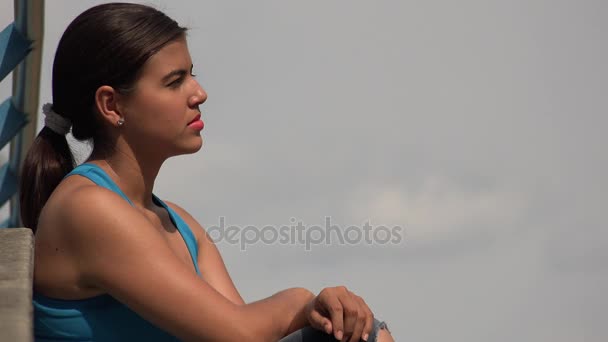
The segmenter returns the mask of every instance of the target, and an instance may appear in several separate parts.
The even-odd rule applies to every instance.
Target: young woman
[[[21,206],[23,223],[35,231],[34,317],[36,340],[41,341],[75,340],[98,341],[168,341],[173,340],[208,341],[392,341],[385,324],[377,321],[363,299],[342,286],[324,289],[317,296],[302,288],[291,288],[246,305],[232,282],[216,246],[196,220],[176,204],[162,201],[153,194],[154,181],[164,161],[169,157],[198,151],[202,147],[200,106],[208,96],[192,75],[192,63],[183,28],[164,14],[147,6],[123,3],[96,6],[84,12],[71,23],[60,40],[53,65],[53,104],[44,106],[45,124],[27,155],[22,171]],[[75,139],[93,142],[93,152],[85,163],[76,167],[65,136],[71,130]]]

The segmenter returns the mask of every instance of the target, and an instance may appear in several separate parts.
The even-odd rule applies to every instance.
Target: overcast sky
[[[346,285],[365,299],[378,317],[387,321],[398,341],[605,341],[608,276],[608,186],[607,120],[608,65],[608,2],[599,0],[419,1],[156,1],[147,1],[190,28],[189,43],[197,77],[210,96],[203,106],[204,148],[197,154],[170,159],[161,171],[154,190],[159,197],[179,203],[206,227],[217,225],[223,216],[227,225],[281,226],[300,221],[306,226],[323,225],[327,216],[341,229],[365,224],[404,227],[404,236],[400,244],[313,245],[309,252],[300,244],[255,244],[242,251],[238,245],[217,243],[232,276],[246,301],[260,299],[290,286],[304,286],[316,292],[327,286]],[[47,1],[40,104],[51,101],[51,62],[61,33],[75,16],[98,1]],[[0,13],[2,28],[12,21],[12,1],[5,0]],[[9,78],[0,83],[2,100],[11,95]]]

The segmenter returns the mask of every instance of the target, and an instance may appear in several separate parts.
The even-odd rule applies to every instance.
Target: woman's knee
[[[388,330],[384,329],[380,329],[378,332],[378,336],[376,342],[394,342],[394,340]],[[370,342],[374,342],[372,341],[367,341]]]

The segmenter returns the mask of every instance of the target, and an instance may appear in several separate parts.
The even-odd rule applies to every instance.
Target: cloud
[[[447,177],[427,177],[417,189],[409,190],[402,185],[366,185],[356,190],[349,205],[351,214],[362,219],[367,215],[378,224],[398,224],[406,226],[407,239],[430,241],[437,239],[445,239],[458,234],[481,227],[489,229],[495,229],[518,219],[525,213],[527,204],[525,194],[499,186],[475,190],[471,189],[459,184]]]

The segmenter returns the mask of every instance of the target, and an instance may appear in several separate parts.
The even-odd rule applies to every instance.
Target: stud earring
[[[119,127],[123,126],[124,122],[124,118],[121,117],[117,122],[117,124]]]

